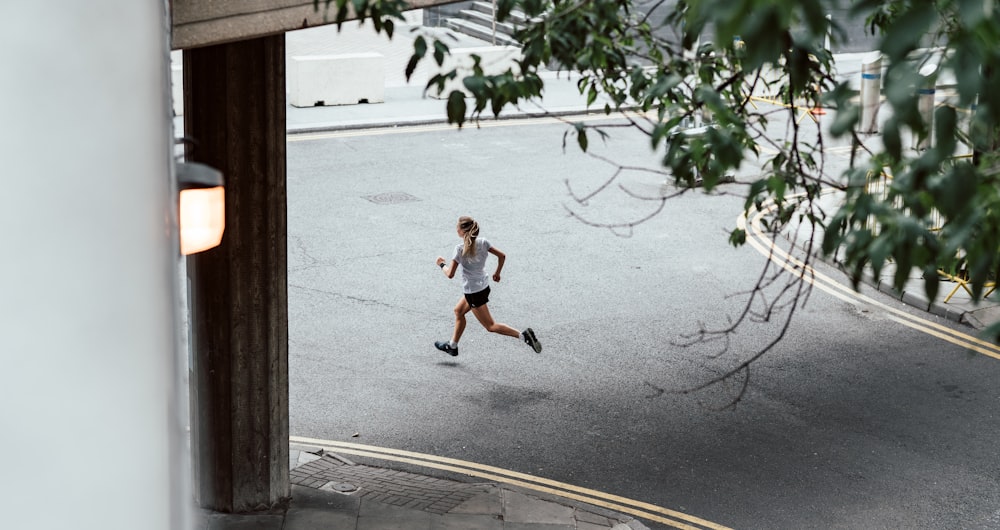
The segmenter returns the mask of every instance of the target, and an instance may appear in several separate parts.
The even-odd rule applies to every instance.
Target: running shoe
[[[530,328],[526,328],[522,333],[522,337],[525,343],[529,345],[537,353],[541,353],[542,349],[541,344],[536,337],[534,331]]]
[[[435,341],[435,347],[440,350],[452,356],[458,356],[458,348],[455,346],[451,346],[450,342],[446,341]]]

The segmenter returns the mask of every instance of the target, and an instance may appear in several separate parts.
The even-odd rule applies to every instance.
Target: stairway
[[[459,18],[448,18],[447,25],[451,30],[497,45],[508,45],[519,46],[518,42],[512,37],[517,25],[523,24],[525,20],[524,14],[516,11],[511,13],[506,22],[502,23],[496,23],[494,32],[493,3],[485,1],[476,1],[471,3],[470,9],[459,10]]]

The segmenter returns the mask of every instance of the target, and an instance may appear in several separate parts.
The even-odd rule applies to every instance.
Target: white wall
[[[165,1],[105,0],[72,1],[3,0],[0,5],[0,232],[0,450],[4,463],[0,478],[0,511],[5,529],[171,529],[186,526],[171,516],[184,510],[185,473],[180,452],[182,413],[177,406],[177,255],[174,188],[170,178],[171,131]]]

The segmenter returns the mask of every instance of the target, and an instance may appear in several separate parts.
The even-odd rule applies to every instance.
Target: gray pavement
[[[556,497],[547,497],[502,484],[451,480],[366,465],[314,448],[292,445],[291,456],[292,499],[288,508],[269,513],[238,515],[199,511],[195,527],[199,530],[241,529],[279,529],[290,530],[323,528],[378,529],[520,529],[639,530],[647,527],[642,522],[618,513]],[[385,103],[305,108],[287,107],[288,134],[303,134],[341,130],[446,123],[445,102],[422,94],[428,71],[419,69],[410,85],[401,78],[415,34],[405,27],[397,28],[396,38],[391,41],[367,28],[348,24],[339,32],[333,27],[315,28],[287,34],[288,55],[379,51],[387,58],[387,81]],[[914,278],[902,293],[895,293],[889,284],[893,270],[885,270],[879,278],[868,275],[864,281],[910,305],[978,329],[1000,321],[1000,305],[993,295],[976,304],[964,288],[943,282],[938,300],[927,301],[919,278]],[[589,112],[570,75],[551,71],[542,101],[505,111],[501,118],[580,114]],[[861,54],[837,55],[839,75],[846,78],[859,76]],[[466,37],[456,37],[463,47],[489,44]],[[832,207],[843,197],[837,193],[823,198]],[[797,234],[785,233],[794,245]],[[177,130],[182,130],[182,117],[177,117]],[[604,108],[601,100],[590,109]],[[439,32],[444,30],[425,28],[419,31]],[[942,300],[956,288],[948,302]]]

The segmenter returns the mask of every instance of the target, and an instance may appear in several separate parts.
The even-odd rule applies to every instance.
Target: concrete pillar
[[[860,97],[861,103],[860,134],[873,134],[878,132],[878,112],[880,107],[881,93],[882,57],[881,52],[876,51],[865,55],[862,59],[861,68]]]
[[[185,134],[194,141],[187,146],[187,158],[221,169],[226,178],[226,232],[219,247],[191,256],[188,261],[192,331],[192,439],[197,499],[204,508],[237,513],[269,508],[286,501],[290,494],[288,471],[288,424],[285,103],[285,35],[278,35],[184,51]]]
[[[918,89],[918,109],[925,127],[925,134],[914,137],[914,148],[918,150],[925,150],[931,147],[933,134],[936,91],[935,85],[936,81],[935,73],[936,73],[938,66],[935,62],[923,66],[918,72],[923,79],[923,83]]]
[[[184,462],[186,411],[180,412],[179,267],[176,215],[177,194],[171,173],[172,130],[169,97],[166,2],[123,0],[54,3],[31,0],[0,1],[0,62],[3,66],[0,139],[3,258],[0,263],[0,453],[4,458],[0,487],[3,529],[169,530],[190,528],[189,495],[184,487],[189,469]]]

